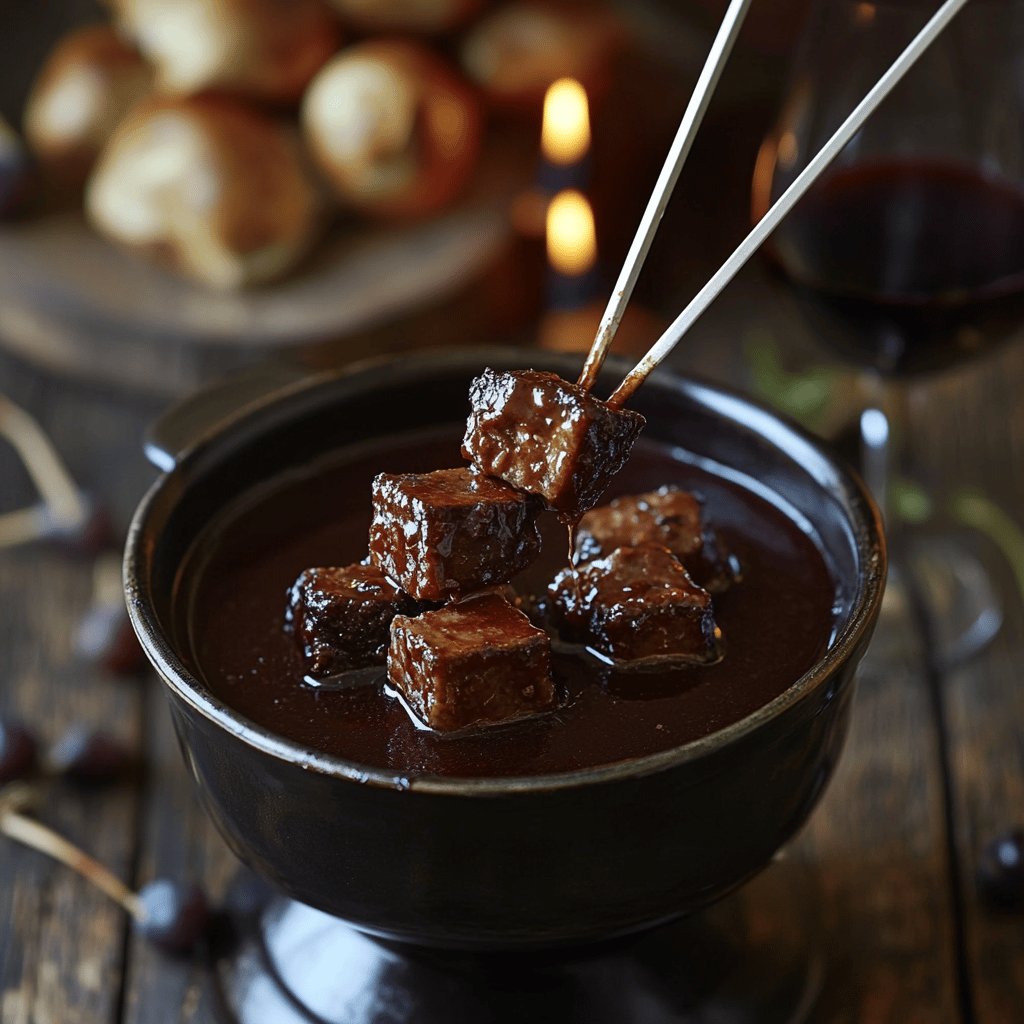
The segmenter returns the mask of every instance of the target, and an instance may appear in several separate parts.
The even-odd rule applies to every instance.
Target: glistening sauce
[[[719,664],[645,673],[616,672],[589,656],[556,651],[553,668],[563,699],[560,710],[530,720],[469,735],[442,737],[417,728],[401,705],[384,693],[380,682],[339,693],[306,687],[298,650],[282,629],[286,590],[304,567],[356,562],[366,555],[371,480],[377,472],[421,472],[460,464],[457,427],[449,431],[421,434],[354,451],[243,500],[207,529],[183,569],[178,603],[195,669],[219,698],[246,717],[303,746],[371,766],[450,776],[501,776],[559,772],[608,763],[673,747],[736,722],[775,698],[810,668],[826,648],[834,625],[835,583],[816,544],[787,513],[743,486],[643,439],[603,500],[672,483],[704,494],[707,514],[743,567],[743,581],[714,599],[715,615],[725,637],[725,657]],[[538,593],[565,562],[565,529],[554,516],[543,516],[544,549],[538,562],[514,581],[520,593]]]

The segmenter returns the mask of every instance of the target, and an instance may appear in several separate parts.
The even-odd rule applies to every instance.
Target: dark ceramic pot
[[[647,436],[680,446],[750,474],[784,497],[815,529],[840,581],[838,632],[825,657],[776,700],[727,729],[672,750],[591,770],[522,779],[409,778],[305,750],[243,718],[221,703],[185,666],[173,632],[176,573],[188,548],[205,524],[240,493],[327,451],[366,437],[458,420],[466,405],[467,383],[485,364],[509,369],[527,362],[575,377],[578,360],[500,350],[406,358],[294,383],[228,417],[181,452],[154,451],[167,470],[140,504],[127,542],[126,595],[138,636],[165,683],[181,744],[206,806],[233,850],[245,863],[291,897],[378,936],[438,947],[473,949],[523,948],[585,942],[638,931],[709,905],[760,870],[801,825],[823,791],[842,749],[856,670],[878,615],[887,560],[877,511],[859,481],[806,434],[744,398],[668,374],[649,380],[633,403],[648,419]],[[597,390],[607,394],[612,372]]]

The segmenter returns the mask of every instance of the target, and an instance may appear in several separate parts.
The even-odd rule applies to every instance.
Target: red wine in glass
[[[1014,78],[1024,47],[1024,1],[976,0],[968,2],[776,231],[769,250],[814,337],[861,368],[856,386],[835,389],[836,409],[849,413],[844,432],[883,511],[894,554],[883,620],[895,652],[903,645],[902,616],[912,581],[931,621],[936,660],[952,665],[982,649],[1000,628],[1004,605],[968,525],[950,521],[947,498],[959,481],[931,475],[926,492],[920,478],[910,395],[918,395],[917,410],[968,381],[959,364],[1002,342],[1024,338],[1024,147],[1020,145],[1024,97]],[[751,184],[755,220],[790,184],[938,6],[938,0],[814,0],[794,53],[789,83],[776,120],[761,149]],[[928,499],[928,528],[899,501],[908,483]],[[957,365],[936,390],[927,373]]]
[[[811,305],[838,316],[847,329],[828,329],[822,334],[837,341],[848,355],[887,374],[913,374],[942,368],[998,343],[1024,324],[1024,189],[969,165],[934,160],[890,158],[855,164],[835,171],[814,187],[775,232],[767,252]]]

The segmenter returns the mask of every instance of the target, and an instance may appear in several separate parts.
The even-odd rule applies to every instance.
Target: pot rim
[[[375,357],[289,383],[207,431],[177,457],[173,468],[160,474],[137,506],[127,536],[123,566],[125,595],[132,626],[150,661],[172,694],[227,733],[262,752],[306,770],[375,787],[460,796],[496,796],[567,789],[633,779],[709,757],[747,737],[814,696],[869,638],[878,615],[886,576],[886,546],[879,510],[857,474],[826,451],[821,442],[788,418],[735,391],[668,371],[651,378],[685,386],[692,394],[713,397],[716,411],[728,406],[744,408],[748,428],[751,414],[788,436],[787,452],[803,447],[801,465],[809,455],[830,469],[833,493],[841,494],[853,512],[853,537],[860,563],[866,567],[858,582],[847,621],[819,661],[778,696],[740,720],[710,734],[666,750],[604,765],[551,774],[501,777],[446,777],[374,767],[306,748],[241,715],[215,697],[204,682],[192,674],[177,655],[156,615],[148,591],[153,551],[151,517],[167,489],[187,486],[187,476],[201,456],[231,433],[266,417],[269,409],[283,412],[289,401],[328,388],[357,393],[373,386],[375,379],[415,378],[422,370],[464,369],[470,372],[485,366],[528,362],[531,352],[491,346],[464,350],[442,349],[413,354]],[[575,372],[576,361],[558,354],[538,352],[537,362]]]

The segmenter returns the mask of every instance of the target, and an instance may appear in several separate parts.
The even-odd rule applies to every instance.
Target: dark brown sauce
[[[460,464],[457,427],[443,434],[425,434],[354,453],[244,500],[206,531],[183,568],[178,603],[195,669],[219,698],[246,717],[305,747],[409,775],[506,776],[568,771],[652,753],[701,737],[739,720],[775,698],[810,668],[826,648],[833,628],[834,581],[816,544],[792,519],[773,504],[739,484],[674,456],[669,450],[641,441],[605,499],[672,483],[704,494],[708,516],[744,567],[743,583],[714,598],[715,615],[725,637],[725,658],[717,664],[643,672],[616,672],[589,656],[556,649],[554,670],[563,700],[559,710],[523,722],[470,735],[443,737],[417,728],[399,702],[383,693],[383,669],[379,683],[339,692],[305,686],[299,651],[282,629],[286,589],[306,566],[353,563],[366,555],[371,480],[377,472],[420,472]],[[521,593],[539,592],[565,562],[565,527],[552,515],[544,515],[542,558],[514,582]]]

